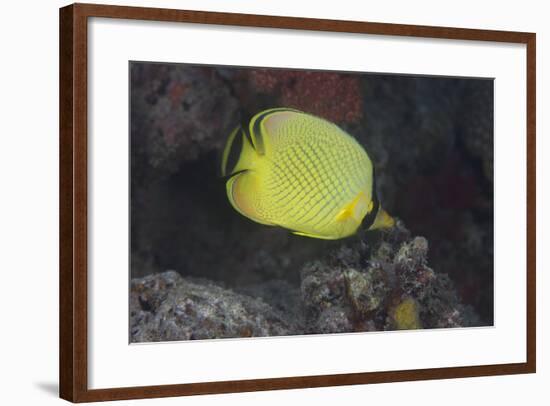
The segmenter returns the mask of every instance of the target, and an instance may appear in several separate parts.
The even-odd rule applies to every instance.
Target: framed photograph
[[[75,4],[60,9],[60,397],[74,402],[97,401],[510,374],[535,373],[535,33],[528,33],[99,5]]]

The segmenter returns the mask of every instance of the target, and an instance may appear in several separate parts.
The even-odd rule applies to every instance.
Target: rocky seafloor
[[[132,342],[283,335],[491,325],[493,321],[493,217],[492,194],[493,84],[492,80],[355,74],[161,64],[131,63],[131,233],[130,338]],[[400,221],[389,231],[364,232],[341,241],[325,241],[295,236],[285,230],[256,224],[236,213],[226,200],[224,181],[218,175],[219,157],[227,135],[237,123],[254,113],[273,106],[293,107],[327,118],[344,128],[365,146],[377,168],[377,189],[384,208]]]
[[[428,265],[428,241],[422,237],[414,237],[399,220],[395,228],[372,241],[365,234],[330,253],[324,258],[306,263],[300,271],[301,284],[295,287],[281,280],[262,285],[233,289],[206,279],[182,276],[174,270],[132,279],[130,291],[130,336],[132,342],[142,342],[237,337],[249,337],[356,332],[388,330],[477,326],[482,322],[471,307],[462,304],[448,275],[434,272]]]

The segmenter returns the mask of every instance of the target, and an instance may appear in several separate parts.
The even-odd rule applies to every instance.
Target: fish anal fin
[[[316,234],[303,232],[297,231],[293,231],[291,232],[295,235],[307,237],[312,238],[328,240],[333,240],[341,238],[338,236],[329,236]]]

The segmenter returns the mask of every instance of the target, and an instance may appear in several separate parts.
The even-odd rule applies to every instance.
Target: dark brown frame
[[[536,281],[535,266],[536,244],[535,214],[536,194],[535,180],[536,74],[536,35],[532,33],[345,21],[162,9],[83,4],[74,4],[60,9],[60,330],[60,397],[73,402],[99,401],[283,389],[405,381],[529,373],[536,372]],[[257,27],[263,27],[417,37],[501,42],[526,44],[527,48],[527,165],[526,169],[527,185],[527,297],[526,362],[522,363],[377,372],[230,381],[90,390],[87,384],[87,45],[87,22],[89,17],[97,17]]]

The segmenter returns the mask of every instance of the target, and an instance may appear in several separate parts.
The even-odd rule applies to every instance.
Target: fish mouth
[[[370,228],[372,230],[376,229],[391,228],[395,225],[395,221],[394,218],[389,215],[381,206],[372,225]]]

